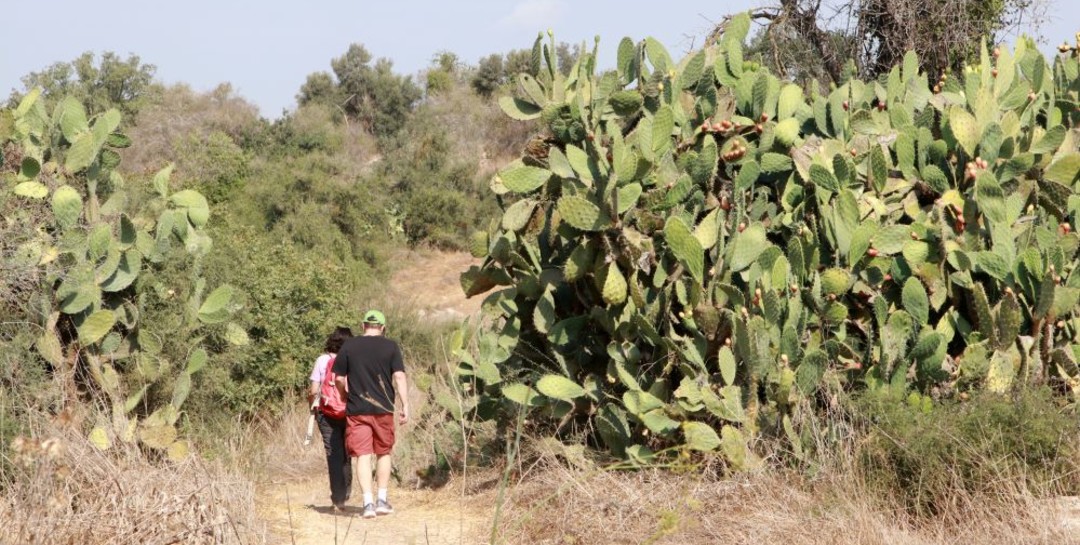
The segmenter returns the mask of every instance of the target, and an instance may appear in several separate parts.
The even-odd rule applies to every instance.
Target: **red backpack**
[[[341,396],[336,384],[337,375],[333,371],[335,358],[331,357],[325,370],[323,384],[322,382],[319,407],[322,414],[326,417],[336,419],[343,419],[346,415],[346,402]]]

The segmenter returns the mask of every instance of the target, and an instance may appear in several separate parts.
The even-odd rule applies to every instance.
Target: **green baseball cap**
[[[383,313],[377,310],[369,310],[365,315],[363,321],[366,324],[373,324],[382,326],[386,326],[386,319]]]

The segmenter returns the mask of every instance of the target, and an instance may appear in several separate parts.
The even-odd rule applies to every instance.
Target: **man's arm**
[[[404,424],[408,422],[410,413],[409,408],[407,382],[406,374],[402,371],[397,371],[392,374],[394,383],[396,396],[396,404],[400,406],[401,410],[399,423]]]
[[[349,371],[349,363],[347,354],[339,351],[336,357],[332,370],[337,375],[335,378],[335,385],[337,388],[341,399],[347,400],[347,379]],[[329,368],[327,372],[331,372]]]
[[[342,399],[347,399],[347,376],[336,376],[335,379],[335,384]]]

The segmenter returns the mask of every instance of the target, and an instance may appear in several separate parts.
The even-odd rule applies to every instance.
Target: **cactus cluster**
[[[121,160],[117,150],[132,143],[119,129],[121,114],[114,109],[90,118],[80,101],[69,97],[58,102],[50,117],[38,90],[33,90],[13,109],[0,110],[0,145],[19,157],[19,164],[0,164],[4,177],[1,191],[22,200],[26,208],[40,207],[46,213],[38,218],[34,237],[21,243],[17,253],[20,266],[37,268],[42,285],[41,295],[32,299],[32,312],[41,331],[34,345],[41,357],[62,376],[87,378],[89,388],[112,413],[112,423],[92,429],[90,439],[104,450],[116,439],[140,443],[176,459],[187,456],[188,444],[178,437],[176,425],[192,384],[192,376],[207,363],[207,352],[198,346],[199,325],[225,323],[231,314],[232,289],[223,285],[204,297],[205,280],[194,278],[196,288],[186,304],[188,331],[193,339],[190,358],[182,369],[172,371],[170,362],[160,354],[162,341],[143,319],[148,301],[134,289],[141,276],[165,262],[173,248],[180,246],[197,260],[209,250],[211,241],[203,229],[210,217],[206,198],[193,190],[169,191],[170,165],[153,176],[153,195],[146,199],[145,190],[131,191],[116,168]],[[158,407],[147,407],[147,392],[158,386],[171,389],[171,401]],[[238,344],[248,341],[243,329],[228,323],[225,337]]]
[[[492,325],[479,331],[472,352],[463,333],[454,338],[462,375],[474,385],[478,405],[526,404],[539,420],[586,423],[608,450],[631,459],[648,459],[658,448],[719,449],[735,468],[755,463],[749,439],[765,433],[790,440],[793,453],[803,453],[799,414],[825,383],[844,388],[896,388],[941,397],[980,387],[1001,392],[1034,380],[1080,394],[1077,248],[1080,240],[1072,228],[1080,208],[1080,65],[1075,55],[1062,55],[1050,66],[1028,38],[1019,40],[1014,51],[982,49],[981,62],[931,88],[913,52],[881,80],[849,80],[825,94],[782,81],[742,55],[749,19],[736,16],[720,40],[676,63],[655,39],[619,43],[617,69],[597,76],[595,47],[565,77],[555,70],[552,45],[538,38],[533,51],[538,77],[520,76],[520,92],[499,102],[510,118],[539,121],[545,141],[494,175],[490,187],[506,203],[504,216],[473,238],[473,253],[484,262],[461,275],[467,295],[485,294]]]

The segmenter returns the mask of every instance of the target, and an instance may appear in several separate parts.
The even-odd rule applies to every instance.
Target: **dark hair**
[[[347,327],[340,327],[340,326],[335,329],[333,333],[328,336],[324,348],[327,353],[337,353],[345,341],[349,338],[353,336],[351,329]]]

